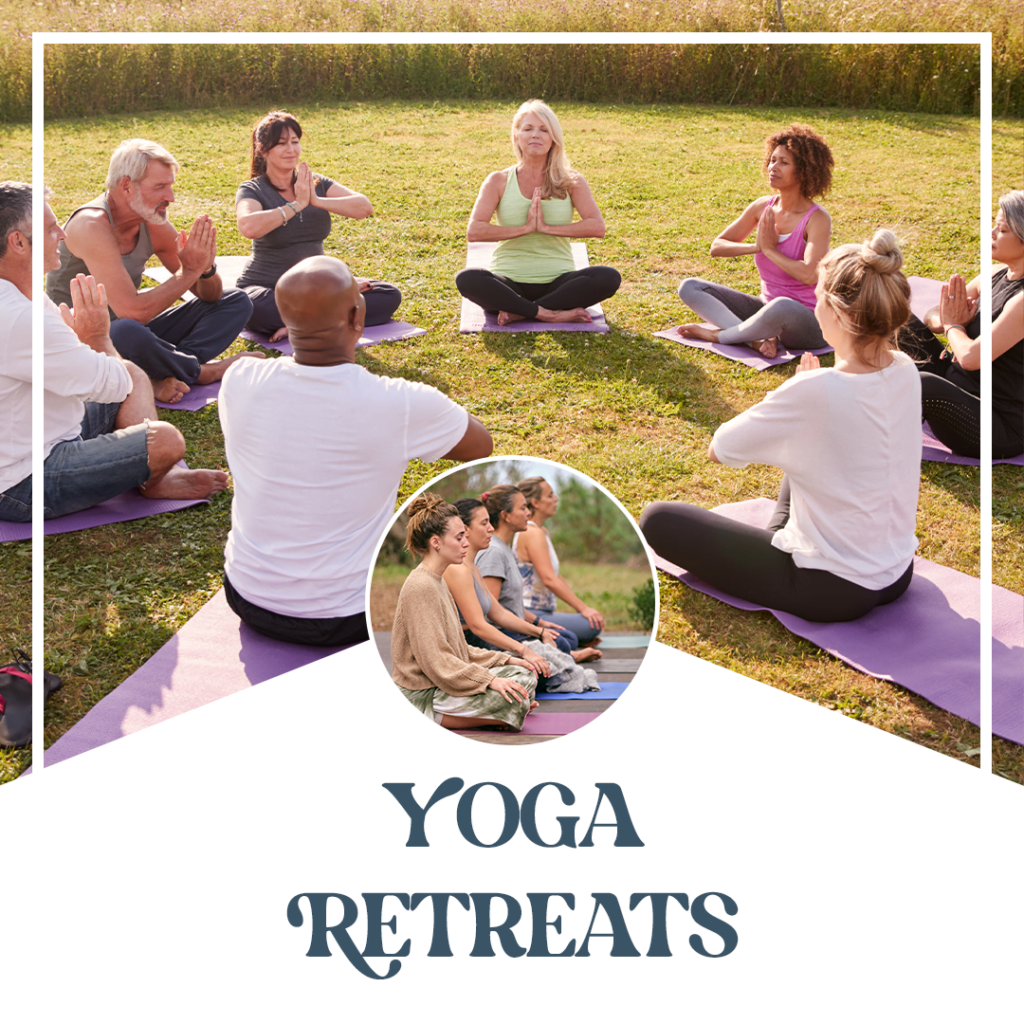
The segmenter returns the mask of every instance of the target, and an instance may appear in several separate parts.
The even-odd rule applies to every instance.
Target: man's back
[[[366,578],[375,546],[392,514],[398,487],[410,458],[432,461],[450,451],[467,431],[468,413],[434,388],[399,379],[377,377],[352,362],[328,367],[305,366],[286,357],[237,363],[225,376],[218,405],[233,482],[232,530],[226,545],[226,572],[233,586],[250,602],[280,614],[308,618],[347,616],[363,611]]]

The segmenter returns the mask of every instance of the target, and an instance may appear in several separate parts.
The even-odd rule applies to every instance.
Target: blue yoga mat
[[[617,699],[629,684],[628,682],[601,682],[601,691],[588,691],[581,693],[554,693],[542,692],[536,694],[536,700],[566,700],[579,699],[602,700]]]

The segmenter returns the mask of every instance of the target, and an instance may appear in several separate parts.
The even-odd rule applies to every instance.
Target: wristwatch
[[[201,280],[209,279],[217,273],[217,264],[215,260],[210,268],[204,273],[199,276]]]

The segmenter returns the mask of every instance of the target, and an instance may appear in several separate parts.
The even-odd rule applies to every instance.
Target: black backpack
[[[22,650],[16,650],[17,661],[0,667],[0,748],[22,747],[30,743],[32,736],[32,668],[30,659]],[[44,687],[47,696],[63,685],[60,677],[44,670]]]

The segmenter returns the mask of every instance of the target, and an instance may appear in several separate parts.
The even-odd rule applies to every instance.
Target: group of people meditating
[[[408,508],[407,547],[422,559],[403,584],[395,614],[392,635],[393,678],[401,691],[419,710],[445,728],[499,727],[520,730],[538,689],[545,690],[555,652],[570,654],[576,663],[597,660],[604,616],[578,598],[562,575],[546,521],[557,512],[558,498],[548,480],[532,476],[514,485],[498,485],[478,497],[461,498],[453,504],[430,492],[415,498]],[[570,613],[555,611],[559,597],[574,610]]]
[[[173,404],[193,386],[223,379],[219,406],[235,493],[226,562],[230,600],[257,628],[334,644],[362,634],[362,589],[373,543],[385,525],[408,459],[474,458],[491,452],[490,434],[478,421],[433,388],[374,376],[354,363],[354,350],[365,325],[389,320],[402,300],[397,287],[355,275],[322,250],[334,216],[361,218],[373,213],[367,197],[311,170],[302,158],[302,130],[295,116],[273,110],[251,131],[251,177],[236,193],[237,226],[254,247],[236,288],[225,288],[217,271],[216,225],[204,214],[180,232],[167,217],[180,165],[164,147],[132,139],[113,152],[103,194],[73,211],[61,228],[48,205],[40,228],[48,271],[44,314],[45,474],[41,491],[47,519],[89,507],[134,486],[147,498],[204,498],[228,486],[224,471],[182,468],[184,437],[157,415],[155,399]],[[824,370],[806,350],[796,374],[763,402],[718,429],[710,457],[733,466],[762,461],[786,471],[778,515],[752,544],[765,558],[742,555],[735,529],[686,506],[654,506],[644,517],[645,532],[654,548],[687,569],[690,557],[728,567],[728,587],[754,577],[771,607],[791,599],[766,568],[784,553],[799,570],[829,575],[828,590],[845,595],[837,606],[804,593],[798,604],[811,615],[846,616],[895,594],[909,579],[923,415],[940,440],[961,456],[980,455],[981,363],[992,358],[993,455],[1003,459],[1024,453],[1024,190],[1003,195],[992,236],[994,305],[991,326],[980,323],[980,281],[955,275],[942,287],[940,304],[921,321],[912,316],[895,238],[883,230],[867,243],[830,249],[832,220],[817,203],[830,188],[834,160],[824,138],[796,123],[767,137],[762,164],[771,194],[756,198],[712,243],[712,257],[754,256],[763,287],[755,297],[697,278],[682,282],[680,296],[707,324],[684,324],[678,334],[758,350],[835,348],[835,366]],[[457,290],[507,323],[521,319],[586,322],[590,307],[616,293],[621,277],[612,267],[575,268],[569,240],[604,236],[604,221],[586,181],[569,165],[560,124],[548,105],[532,99],[518,109],[510,127],[516,163],[485,178],[470,216],[467,238],[497,243],[490,269],[465,269],[456,277]],[[10,425],[0,441],[0,520],[31,519],[31,189],[20,182],[0,184],[0,307],[9,341],[0,347],[0,402]],[[521,494],[495,519],[489,560],[511,566],[513,539],[537,571],[531,585],[572,602],[540,532],[503,525],[523,521],[526,502],[543,523],[545,496]],[[491,622],[523,637],[547,628],[558,647],[591,641],[601,615],[583,606],[564,628],[537,627],[536,614],[556,623],[553,604],[536,612],[512,603],[527,631]],[[295,356],[276,360],[249,351],[219,359],[244,326],[276,338],[288,334]],[[171,278],[140,291],[145,263],[155,254]],[[353,438],[356,427],[372,421],[379,436],[371,457]],[[264,511],[278,505],[287,494],[288,527]],[[499,588],[490,596],[501,607],[510,595]],[[339,509],[358,508],[355,528]]]

